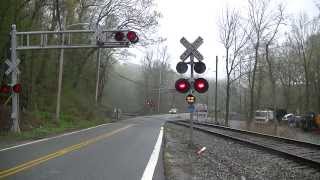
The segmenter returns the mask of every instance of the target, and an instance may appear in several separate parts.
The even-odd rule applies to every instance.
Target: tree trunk
[[[283,94],[283,95],[285,98],[285,109],[289,110],[291,108],[291,104],[290,95],[291,94],[289,89],[287,88],[289,87],[284,87]]]
[[[260,68],[260,73],[258,75],[258,82],[257,82],[258,84],[256,98],[255,97],[256,102],[254,107],[257,109],[260,109],[260,104],[261,96],[263,85],[263,73],[261,67]]]
[[[109,68],[108,63],[109,65],[108,61],[102,66],[102,70],[99,78],[100,82],[99,80],[98,96],[98,105],[101,105],[102,103],[103,94],[105,85],[107,80],[107,76],[109,72]]]
[[[229,70],[229,50],[230,49],[226,48],[226,67],[227,77],[226,94],[226,105],[225,112],[226,110],[225,115],[225,126],[227,126],[230,124],[228,123],[229,117],[229,111],[230,95],[230,80],[231,70]],[[232,68],[231,66],[230,69]]]
[[[310,105],[309,96],[310,98],[309,89],[310,89],[309,84],[309,72],[308,65],[305,53],[303,50],[303,57],[304,67],[305,83],[305,106],[304,110],[307,111],[309,111],[309,103]]]
[[[230,75],[228,72],[227,76],[227,80],[226,91],[226,106],[225,121],[225,126],[229,126],[229,112],[230,96]]]
[[[254,65],[253,72],[251,80],[250,93],[250,105],[249,118],[249,122],[251,123],[254,117],[254,113],[255,109],[254,104],[254,96],[255,82],[256,72],[258,60],[258,54],[259,44],[259,40],[258,38],[257,43],[255,49],[255,60]]]
[[[271,94],[270,94],[272,98],[272,103],[274,118],[273,116],[274,122],[274,130],[276,135],[277,135],[278,125],[278,120],[276,118],[276,105],[277,107],[276,100],[276,87],[274,78],[273,74],[272,63],[270,58],[269,57],[269,46],[267,43],[266,48],[266,59],[268,66],[269,74],[269,78],[271,85]]]

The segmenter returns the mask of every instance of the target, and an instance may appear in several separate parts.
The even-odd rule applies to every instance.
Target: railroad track
[[[285,138],[269,135],[248,131],[236,129],[207,123],[194,122],[194,129],[208,133],[213,135],[217,135],[226,138],[238,141],[242,143],[249,144],[255,147],[263,150],[267,150],[281,155],[293,160],[299,163],[302,163],[320,170],[320,145],[291,139]],[[189,127],[189,122],[183,121],[169,121],[172,123]]]

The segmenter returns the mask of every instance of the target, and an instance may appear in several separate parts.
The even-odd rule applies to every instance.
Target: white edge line
[[[78,131],[74,131],[72,132],[66,133],[56,136],[48,138],[40,139],[41,140],[32,141],[27,143],[21,144],[6,148],[2,149],[0,149],[0,152],[5,151],[12,149],[18,148],[20,147],[29,145],[41,142],[46,141],[53,139],[59,138],[73,134],[79,133],[85,131],[103,126],[111,124],[112,123],[105,123],[107,124],[103,124],[96,126],[84,129]]]
[[[163,133],[163,127],[161,127],[159,135],[156,143],[154,148],[147,165],[142,176],[141,180],[152,180],[155,168],[157,164],[159,156],[162,143]]]

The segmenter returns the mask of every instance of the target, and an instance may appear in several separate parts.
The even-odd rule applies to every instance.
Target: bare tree
[[[265,53],[266,61],[268,65],[269,78],[271,85],[271,90],[272,104],[274,112],[275,132],[277,133],[278,124],[278,120],[276,118],[277,101],[276,90],[276,81],[274,73],[274,62],[270,56],[270,47],[275,39],[276,36],[279,30],[279,27],[284,20],[284,7],[280,4],[278,7],[278,11],[275,16],[273,22],[274,20],[274,28],[270,27],[269,33],[264,37],[264,39],[266,42],[265,49]]]
[[[92,9],[89,20],[92,27],[96,29],[100,28],[113,29],[129,29],[138,31],[140,42],[140,44],[147,45],[150,40],[146,34],[154,30],[154,29],[158,24],[158,19],[160,16],[159,12],[153,10],[154,0],[100,0],[98,1],[92,1],[90,6]],[[105,57],[102,57],[103,60],[100,67],[101,77],[99,83],[98,95],[103,92],[106,82],[109,70],[107,70],[112,63],[109,62],[110,59],[115,52],[125,55],[126,51],[124,50],[111,50],[100,50],[104,51]],[[97,101],[101,101],[101,99]]]
[[[305,109],[303,110],[309,110],[310,106],[310,65],[312,56],[314,52],[313,43],[312,41],[309,41],[309,37],[317,31],[316,23],[313,20],[309,21],[309,20],[306,14],[299,14],[301,15],[297,18],[299,19],[294,19],[291,26],[292,26],[292,36],[295,47],[296,53],[297,53],[299,58],[303,63],[304,72],[305,88]]]
[[[242,22],[240,16],[238,12],[227,7],[223,13],[218,24],[219,28],[220,36],[220,40],[223,45],[225,49],[225,54],[226,52],[225,58],[226,66],[225,66],[227,74],[226,91],[226,101],[225,112],[226,110],[225,119],[225,126],[228,126],[229,115],[230,97],[230,90],[231,84],[238,78],[231,76],[239,65],[240,63],[238,57],[248,40],[248,36],[243,28],[247,28],[241,26]]]
[[[274,17],[274,13],[270,5],[270,0],[248,0],[249,4],[248,15],[249,19],[248,19],[250,26],[253,31],[251,38],[251,42],[253,46],[254,52],[254,62],[250,86],[250,102],[249,121],[251,122],[253,118],[253,114],[255,109],[255,105],[254,101],[256,74],[260,58],[261,58],[260,48],[263,41],[267,38],[267,47],[273,42],[274,38],[278,31],[278,26],[283,20],[283,10],[282,6],[278,9],[280,13],[275,20]],[[269,50],[269,46],[267,49]]]
[[[151,50],[147,51],[145,56],[143,60],[142,61],[142,68],[145,87],[145,92],[144,92],[146,101],[152,99],[154,103],[155,102],[157,101],[158,106],[159,110],[162,110],[165,104],[171,104],[162,102],[165,98],[164,96],[161,96],[162,92],[168,91],[170,83],[169,79],[170,67],[168,62],[169,58],[166,45],[163,47],[159,47],[156,49]]]
[[[293,43],[290,37],[287,37],[287,41],[283,43],[282,47],[277,49],[277,54],[278,60],[276,68],[277,76],[279,78],[281,86],[282,86],[283,96],[285,101],[284,104],[285,109],[292,111],[298,110],[296,108],[296,106],[293,97],[294,90],[295,86],[300,85],[303,80],[303,67],[300,65],[298,56],[294,52],[294,50],[292,46]],[[301,103],[297,103],[300,107]],[[297,100],[299,101],[297,102],[301,102],[301,100]],[[298,99],[299,99],[300,96],[298,95]]]

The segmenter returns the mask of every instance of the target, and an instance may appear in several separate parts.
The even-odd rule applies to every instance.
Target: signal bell
[[[178,79],[175,83],[175,88],[178,92],[183,93],[184,93],[188,92],[190,88],[190,84],[188,80],[183,78]]]
[[[199,93],[204,93],[208,90],[209,86],[208,81],[206,79],[202,78],[197,78],[196,80],[195,78],[194,85],[194,89]]]

